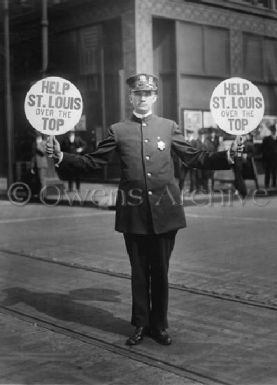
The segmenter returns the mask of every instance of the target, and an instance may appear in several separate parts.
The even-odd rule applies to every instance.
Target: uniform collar
[[[147,112],[149,113],[144,114],[140,114],[134,111],[133,112],[133,113],[137,118],[142,119],[146,118],[147,117],[152,114],[152,111]]]
[[[153,114],[152,112],[146,113],[148,114],[141,115],[143,114],[139,114],[134,111],[133,110],[133,114],[132,116],[133,120],[138,121],[136,122],[147,121],[152,118]]]

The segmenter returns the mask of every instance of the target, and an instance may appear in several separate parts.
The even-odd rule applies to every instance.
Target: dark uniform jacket
[[[180,192],[177,181],[174,176],[174,169],[172,153],[176,153],[188,167],[210,169],[226,169],[230,168],[227,158],[226,152],[209,153],[204,151],[200,151],[191,146],[185,139],[175,122],[153,115],[141,120],[132,115],[131,119],[114,124],[109,128],[107,138],[101,142],[95,152],[81,156],[64,153],[63,159],[58,169],[61,176],[71,175],[83,173],[91,173],[95,169],[104,165],[109,161],[114,150],[118,152],[120,160],[121,176],[116,206],[116,218],[115,229],[120,232],[139,234],[156,234],[168,232],[186,226],[184,211],[181,202]]]

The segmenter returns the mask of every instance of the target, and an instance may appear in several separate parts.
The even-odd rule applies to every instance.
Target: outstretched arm
[[[86,174],[92,171],[100,168],[107,164],[111,158],[114,150],[116,149],[117,145],[115,137],[114,130],[110,128],[105,139],[101,142],[99,144],[96,150],[92,153],[81,155],[70,154],[65,152],[61,152],[60,146],[56,138],[53,145],[47,145],[47,150],[48,156],[52,156],[57,166],[57,170],[59,174],[63,177],[70,175],[72,177],[77,176],[81,174]]]
[[[213,152],[209,152],[197,149],[187,142],[184,137],[181,131],[178,127],[174,121],[172,129],[173,131],[172,144],[172,148],[175,153],[180,157],[187,167],[194,168],[208,169],[212,170],[221,169],[229,169],[231,165],[231,161],[228,157],[227,151]]]

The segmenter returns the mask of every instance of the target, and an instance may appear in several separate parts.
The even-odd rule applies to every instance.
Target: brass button
[[[145,139],[144,142],[147,143],[149,142],[149,139]]]
[[[151,177],[152,175],[149,171],[147,174],[148,177]]]
[[[148,195],[152,196],[151,195],[153,194],[151,190],[149,190],[148,193]]]
[[[146,158],[145,156],[146,160],[150,160],[150,156],[146,156]]]

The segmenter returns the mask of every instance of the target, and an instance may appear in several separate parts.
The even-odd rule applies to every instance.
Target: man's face
[[[157,98],[157,94],[153,91],[132,91],[130,94],[130,101],[134,108],[135,109],[133,110],[139,114],[145,114],[151,111],[152,111],[152,107],[155,102],[156,102]]]

